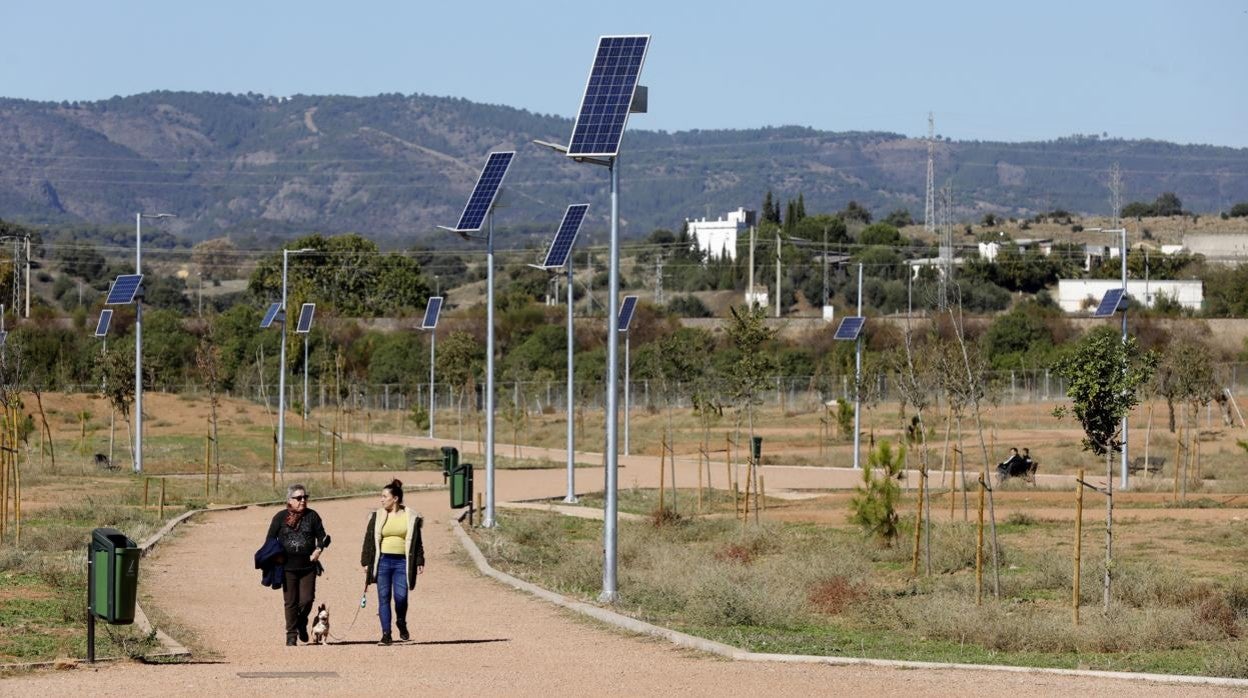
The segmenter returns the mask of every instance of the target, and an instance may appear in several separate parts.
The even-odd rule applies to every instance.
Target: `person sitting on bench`
[[[1026,467],[1026,469],[1021,474],[1028,479],[1034,482],[1034,477],[1038,466],[1037,462],[1032,459],[1028,448],[1023,448],[1022,455],[1022,459]]]
[[[998,464],[997,468],[998,478],[1001,481],[1013,476],[1017,473],[1025,471],[1027,467],[1019,453],[1017,448],[1011,448],[1009,457],[1004,461]]]

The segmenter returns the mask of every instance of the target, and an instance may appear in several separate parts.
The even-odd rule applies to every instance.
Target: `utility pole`
[[[826,225],[823,230],[823,257],[822,262],[823,282],[822,303],[823,307],[828,305],[829,295],[828,262],[828,230]]]
[[[941,272],[939,276],[939,288],[938,309],[942,311],[947,309],[949,289],[953,279],[953,267],[952,196],[952,185],[948,180],[942,189],[941,224],[941,242],[939,251],[941,262]]]
[[[656,256],[655,265],[656,269],[655,294],[655,301],[656,305],[662,305],[664,301],[663,276],[664,257],[661,253]]]
[[[24,316],[30,318],[30,286],[31,264],[31,244],[30,237],[26,235],[25,242],[26,259],[25,272],[25,301]]]
[[[935,233],[936,229],[935,212],[934,165],[934,118],[932,112],[928,113],[928,130],[927,149],[928,153],[927,164],[926,191],[924,222],[924,230],[928,233]]]
[[[1109,181],[1112,227],[1116,228],[1120,226],[1121,204],[1122,198],[1123,184],[1122,175],[1119,163],[1115,162],[1112,166],[1109,175]]]
[[[747,306],[752,308],[754,304],[754,263],[755,241],[755,226],[751,225],[750,230],[749,261],[748,281],[747,302]]]
[[[781,317],[781,242],[780,233],[776,232],[776,251],[775,255],[776,273],[776,279],[775,290],[776,294],[775,305],[775,317]]]

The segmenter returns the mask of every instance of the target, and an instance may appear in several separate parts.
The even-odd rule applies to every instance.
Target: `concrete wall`
[[[1147,307],[1153,307],[1161,295],[1178,301],[1182,307],[1199,311],[1203,302],[1203,283],[1198,280],[1179,280],[1171,281],[1159,280],[1149,281],[1128,279],[1128,294]],[[1098,303],[1108,289],[1121,288],[1121,281],[1116,279],[1074,280],[1063,279],[1058,281],[1058,292],[1057,303],[1066,312],[1084,312],[1087,299],[1092,298]]]

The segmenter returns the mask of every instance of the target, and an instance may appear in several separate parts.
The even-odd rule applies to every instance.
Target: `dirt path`
[[[379,647],[373,594],[353,627],[349,627],[363,585],[357,552],[372,498],[315,503],[335,541],[324,560],[328,570],[318,586],[319,599],[330,603],[337,643],[326,647],[284,647],[280,593],[260,587],[250,559],[274,508],[257,508],[209,515],[188,526],[143,565],[143,585],[157,607],[195,634],[197,643],[220,656],[214,663],[156,666],[127,663],[7,679],[0,683],[3,695],[232,696],[271,695],[293,691],[311,695],[375,695],[384,685],[405,692],[433,691],[437,694],[602,695],[797,695],[847,691],[886,695],[974,695],[978,694],[1111,696],[1129,693],[1140,696],[1220,694],[1224,691],[1099,679],[973,671],[927,671],[731,662],[680,650],[667,643],[625,635],[584,620],[480,576],[459,562],[463,555],[449,530],[444,491],[411,496],[410,502],[425,513],[429,570],[418,585],[411,612],[413,644]],[[527,473],[500,473],[500,490],[560,490]],[[257,672],[325,672],[311,677],[247,678]]]

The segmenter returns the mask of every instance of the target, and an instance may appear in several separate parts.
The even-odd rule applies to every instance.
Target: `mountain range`
[[[607,228],[609,178],[605,168],[575,163],[533,141],[567,142],[571,119],[453,98],[397,94],[366,97],[153,92],[92,102],[38,102],[0,98],[0,218],[36,225],[130,226],[136,211],[174,212],[179,217],[163,226],[192,240],[229,235],[282,238],[308,233],[360,232],[390,247],[424,243],[444,235],[435,226],[454,224],[488,151],[517,150],[496,217],[499,232],[538,236],[553,232],[567,203],[591,203],[585,234],[601,240]],[[684,220],[746,207],[758,209],[767,190],[781,202],[802,195],[806,212],[836,211],[853,199],[878,215],[905,207],[920,221],[925,204],[928,140],[881,132],[830,132],[795,126],[741,130],[647,131],[644,114],[632,117],[620,158],[622,235],[636,238],[656,228],[678,229]],[[1117,161],[1125,179],[1124,201],[1151,201],[1161,192],[1176,192],[1188,211],[1218,212],[1248,198],[1248,149],[1076,135],[1051,141],[1013,143],[933,140],[935,187],[950,186],[954,220],[973,220],[988,212],[1020,217],[1057,209],[1101,215],[1109,211],[1108,170]]]

